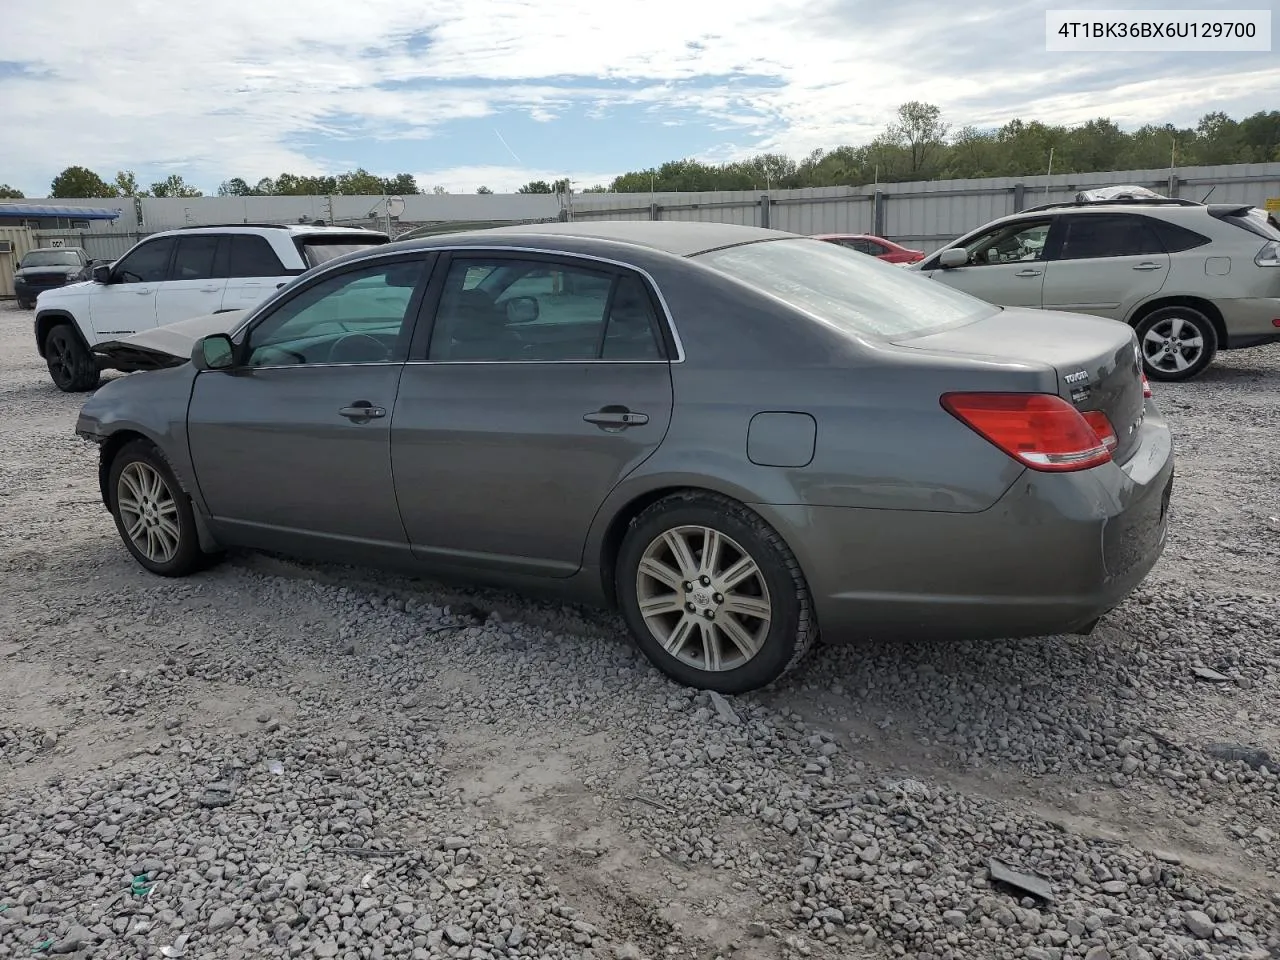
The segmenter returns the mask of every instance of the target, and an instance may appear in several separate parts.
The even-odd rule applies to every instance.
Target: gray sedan
[[[191,574],[227,548],[261,549],[332,562],[385,565],[618,607],[650,661],[679,682],[731,693],[762,687],[797,663],[814,640],[943,637],[991,638],[1085,632],[1148,574],[1164,545],[1173,469],[1171,435],[1147,393],[1132,330],[1110,319],[1001,308],[846,249],[777,231],[708,223],[590,222],[500,228],[396,243],[342,257],[301,276],[250,312],[199,318],[98,347],[117,366],[142,372],[107,383],[84,405],[76,432],[101,445],[101,493],[128,550],[145,569],[167,577]]]

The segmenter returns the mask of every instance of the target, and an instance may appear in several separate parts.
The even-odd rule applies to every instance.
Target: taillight
[[[1086,411],[1081,415],[1109,452],[1118,445],[1118,438],[1110,421],[1103,411]]]
[[[1153,395],[1150,383],[1145,373],[1142,373],[1141,378],[1144,399],[1151,399]]]
[[[1013,393],[948,393],[940,398],[944,409],[1010,456],[1032,469],[1049,472],[1066,472],[1087,469],[1109,462],[1116,439],[1114,429],[1101,412],[1082,413],[1059,396],[1048,394]]]
[[[1267,267],[1275,267],[1280,266],[1280,242],[1274,241],[1268,241],[1261,249],[1255,257],[1255,265]]]

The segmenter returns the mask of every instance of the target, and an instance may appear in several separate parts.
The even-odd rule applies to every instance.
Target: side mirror
[[[110,283],[111,271],[111,264],[98,264],[92,267],[92,280],[97,283],[104,284]]]
[[[521,324],[530,323],[538,319],[540,312],[539,300],[530,296],[517,296],[507,301],[505,305],[508,323],[515,324]]]
[[[945,269],[948,269],[967,265],[969,261],[969,254],[964,248],[949,248],[941,253],[939,259],[939,266]]]
[[[191,360],[197,370],[228,370],[234,365],[235,349],[231,338],[226,334],[212,334],[198,340],[193,346]]]

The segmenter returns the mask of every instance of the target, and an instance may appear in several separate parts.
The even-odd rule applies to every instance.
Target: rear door
[[[296,274],[288,271],[267,239],[257,234],[228,233],[218,266],[219,276],[227,278],[221,304],[221,310],[239,310],[251,308],[268,297]]]
[[[1144,216],[1118,213],[1079,213],[1062,215],[1060,234],[1055,237],[1045,271],[1043,306],[1050,309],[1094,314],[1124,321],[1134,306],[1159,293],[1169,273],[1170,258],[1155,231]]]
[[[649,284],[638,274],[583,258],[478,252],[456,253],[436,269],[434,324],[416,342],[401,381],[392,426],[392,450],[397,497],[413,552],[430,566],[463,565],[552,577],[570,576],[580,568],[588,530],[598,508],[615,486],[655,451],[665,435],[673,407],[668,333]]]
[[[993,304],[1026,307],[1041,307],[1045,267],[1045,249],[1052,223],[1052,217],[1036,217],[1013,221],[985,231],[962,244],[970,258],[966,265],[946,269],[932,266],[937,260],[930,258],[922,272],[927,276]]]
[[[216,234],[199,233],[178,237],[168,279],[160,285],[156,299],[156,312],[158,326],[217,312],[221,306],[227,279],[216,276],[216,263],[219,244],[226,239]]]

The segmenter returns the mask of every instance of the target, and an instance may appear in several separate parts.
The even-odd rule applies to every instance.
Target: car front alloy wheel
[[[736,694],[769,684],[799,661],[817,633],[807,587],[796,560],[779,536],[760,516],[739,503],[716,495],[690,492],[665,498],[647,509],[633,523],[619,554],[616,587],[623,613],[640,648],[658,668],[683,684]]]
[[[111,511],[124,544],[140,565],[158,575],[175,577],[186,575],[200,568],[206,559],[200,548],[191,504],[168,464],[155,446],[144,440],[136,440],[125,445],[112,460],[110,474]]]

